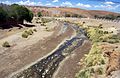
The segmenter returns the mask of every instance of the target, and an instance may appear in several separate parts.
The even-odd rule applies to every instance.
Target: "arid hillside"
[[[119,15],[119,13],[110,12],[106,11],[94,10],[86,10],[78,8],[74,8],[64,7],[49,7],[35,6],[25,6],[34,12],[36,14],[39,12],[43,12],[41,13],[45,16],[65,16],[65,14],[70,14],[72,17],[75,13],[76,14],[83,17],[92,17],[92,18],[96,15],[103,16],[111,14],[117,16],[115,15]]]

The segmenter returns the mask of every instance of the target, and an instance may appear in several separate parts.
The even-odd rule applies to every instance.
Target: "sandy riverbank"
[[[47,36],[45,36],[43,37],[41,35],[39,34],[44,32],[43,31],[41,32],[37,31],[39,32],[36,36],[36,32],[31,38],[30,36],[30,41],[28,40],[26,40],[24,44],[22,41],[20,42],[21,44],[22,45],[18,44],[19,45],[22,47],[18,47],[16,46],[6,49],[7,48],[3,49],[5,51],[1,53],[0,58],[1,59],[0,62],[1,62],[0,65],[0,78],[6,78],[6,77],[14,72],[19,70],[35,61],[40,58],[46,55],[56,48],[58,44],[60,44],[64,39],[69,38],[74,34],[74,32],[72,28],[68,27],[65,32],[60,34],[61,27],[63,26],[63,23],[60,23],[60,22],[56,25],[58,26],[52,27],[55,29],[52,31],[48,32],[44,31],[46,32]],[[35,42],[32,42],[31,39],[32,37],[34,41],[35,39]],[[27,41],[28,43],[31,42],[31,44],[29,45],[27,44],[26,46]],[[50,33],[52,33],[53,34],[49,35]],[[41,39],[40,40],[36,40],[38,39],[39,39],[39,38]],[[23,48],[22,44],[23,45],[25,46]],[[41,34],[44,35],[45,35],[45,34]],[[58,34],[59,32],[59,36]],[[41,38],[40,37],[42,37],[42,38]]]

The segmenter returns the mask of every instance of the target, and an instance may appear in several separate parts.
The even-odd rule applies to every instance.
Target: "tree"
[[[1,7],[0,8],[0,22],[6,22],[8,15],[6,11]]]
[[[31,22],[31,21],[33,17],[33,13],[26,8],[26,7],[18,5],[19,4],[15,4],[11,5],[11,8],[13,13],[11,15],[15,20],[16,18],[19,23],[23,23],[24,19],[25,20],[29,22]]]
[[[34,15],[33,14],[30,10],[29,13],[28,17],[26,17],[26,21],[31,22],[31,20],[32,20]]]
[[[42,16],[41,12],[38,12],[37,16],[38,14],[38,17],[40,17]]]

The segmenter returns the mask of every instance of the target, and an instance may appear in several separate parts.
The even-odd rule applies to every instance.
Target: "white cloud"
[[[31,0],[24,1],[20,0],[22,1],[15,2],[5,1],[1,3],[7,4],[11,4],[15,3],[21,5],[29,5],[33,6],[36,5],[34,6],[38,5],[36,6],[40,5],[44,5],[40,2],[36,2],[38,3],[34,2],[30,1]]]
[[[120,4],[118,5],[113,5],[107,4],[109,5],[97,5],[93,7],[98,8],[109,10],[114,10],[118,8],[119,6],[120,8]]]
[[[52,6],[52,4],[50,3],[48,3],[44,5],[48,6]]]
[[[13,4],[9,1],[2,1],[3,4],[9,4],[7,5]]]
[[[36,3],[29,0],[25,1],[22,1],[16,2],[17,4],[24,5],[36,5]]]
[[[104,4],[109,5],[116,4],[114,2],[108,1],[106,2],[104,2]]]
[[[55,2],[53,3],[58,2],[59,2],[59,0],[54,0],[51,2]]]
[[[83,8],[91,8],[92,6],[88,4],[86,4],[78,3],[77,6]]]
[[[98,8],[105,10],[114,10],[118,8],[119,6],[120,8],[120,4],[118,5],[113,5],[116,3],[109,1],[106,2],[105,1],[103,5],[97,5],[93,7]]]
[[[62,2],[61,6],[67,6],[72,7],[73,5],[71,2],[67,1],[66,2]]]

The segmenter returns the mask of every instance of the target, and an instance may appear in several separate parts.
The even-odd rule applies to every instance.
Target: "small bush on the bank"
[[[23,39],[24,38],[28,38],[29,35],[33,35],[34,32],[38,32],[37,31],[36,29],[31,30],[33,29],[29,29],[28,31],[24,31],[22,34]]]
[[[45,23],[41,23],[41,26],[46,26]]]
[[[45,31],[49,31],[48,27],[44,28],[47,30]]]
[[[82,23],[85,24],[85,22]]]
[[[9,42],[5,41],[2,46],[5,47],[10,47],[10,46]]]
[[[108,31],[104,31],[104,34],[108,34],[109,32]]]
[[[35,32],[37,32],[37,30],[35,29],[32,30]]]
[[[27,31],[26,31],[22,33],[22,37],[24,38],[28,38],[29,34],[28,35]]]
[[[76,76],[76,78],[90,78],[91,76],[90,69],[84,69],[80,71]]]
[[[113,31],[109,32],[112,33],[113,33]]]
[[[31,29],[27,31],[27,33],[28,35],[32,35],[33,34],[33,30]]]
[[[101,28],[99,29],[103,28],[102,25],[103,24],[99,24],[98,28]]]
[[[37,17],[39,17],[43,16],[42,15],[41,11],[40,13],[39,11],[37,15],[39,16]]]

